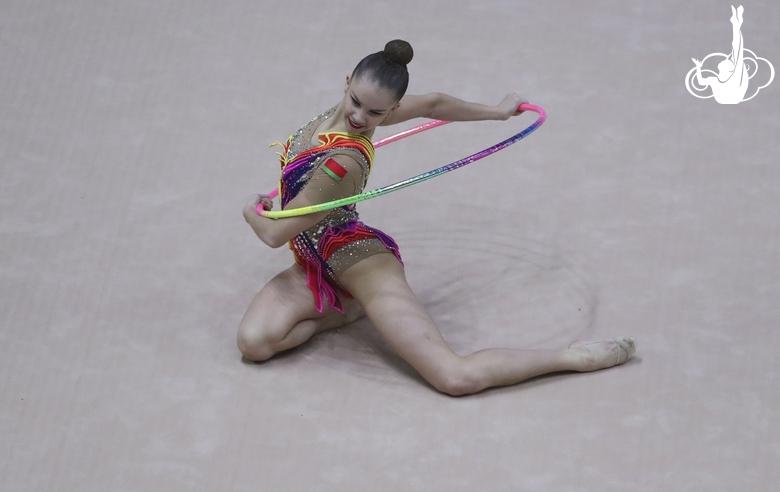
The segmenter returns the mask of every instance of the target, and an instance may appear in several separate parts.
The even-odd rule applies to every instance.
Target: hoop
[[[534,123],[515,135],[501,142],[474,154],[436,169],[387,186],[341,199],[311,206],[279,211],[267,211],[263,209],[263,204],[259,203],[256,210],[258,214],[264,217],[276,219],[311,214],[352,204],[387,194],[425,181],[462,167],[504,149],[522,139],[542,125],[546,118],[546,112],[541,107],[529,104],[520,104],[519,110],[536,112],[539,116]],[[418,133],[449,123],[448,121],[434,120],[377,141],[373,146],[377,148]],[[278,188],[269,193],[270,199],[278,195]]]

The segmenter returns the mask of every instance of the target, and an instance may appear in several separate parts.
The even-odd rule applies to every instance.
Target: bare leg
[[[247,359],[255,361],[265,360],[277,353],[298,346],[317,333],[349,324],[364,315],[362,308],[355,300],[343,299],[345,306],[345,314],[326,306],[320,314],[314,306],[313,296],[307,285],[305,273],[298,265],[294,265],[273,278],[256,296],[249,306],[239,327],[237,341],[239,349]]]
[[[743,22],[742,14],[744,9],[740,5],[736,11],[732,5],[732,10],[733,14],[730,20],[732,24],[732,61],[735,67],[735,72],[741,69],[741,65],[743,62],[743,39],[741,33],[741,26]]]
[[[742,15],[744,10],[742,6],[738,6],[736,12],[732,6],[733,15],[731,19],[733,29],[732,46],[732,54],[734,66],[734,73],[737,77],[735,80],[739,87],[746,86],[747,82],[746,75],[747,75],[744,63],[743,41],[743,37],[741,33],[741,27],[743,23]]]
[[[605,368],[625,361],[627,357],[621,360],[618,356],[620,348],[611,340],[559,350],[535,350],[487,349],[462,357],[452,351],[443,338],[435,324],[406,281],[402,265],[391,254],[378,254],[362,261],[345,271],[339,281],[354,294],[383,338],[430,383],[438,390],[453,395],[460,395],[478,392],[487,387],[514,384],[538,375],[560,371],[590,371]]]

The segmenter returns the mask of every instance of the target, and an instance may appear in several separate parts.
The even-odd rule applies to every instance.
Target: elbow
[[[274,249],[277,249],[285,245],[288,241],[284,239],[275,237],[260,238],[265,244]]]
[[[288,240],[277,235],[270,231],[259,231],[255,230],[258,237],[263,243],[272,248],[275,249],[279,248],[284,245],[288,242]]]
[[[280,236],[277,232],[277,230],[268,223],[264,223],[261,217],[257,215],[251,215],[255,212],[251,214],[244,213],[244,218],[258,238],[265,244],[270,247],[275,249],[280,247],[287,243],[289,239]]]
[[[261,239],[265,244],[272,248],[276,249],[286,245],[293,239],[294,235],[290,237],[290,230],[283,227],[269,227],[264,230],[264,233]],[[273,225],[279,225],[276,221]]]

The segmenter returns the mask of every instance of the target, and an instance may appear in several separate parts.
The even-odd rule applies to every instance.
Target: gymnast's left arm
[[[506,120],[512,116],[518,115],[523,112],[518,109],[520,105],[529,101],[513,93],[507,94],[500,103],[494,106],[465,101],[442,93],[431,93],[423,95],[406,95],[399,101],[398,106],[382,123],[383,126],[390,125],[421,117],[450,121]]]

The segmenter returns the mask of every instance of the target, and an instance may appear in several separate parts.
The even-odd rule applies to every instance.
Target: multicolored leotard
[[[331,210],[325,218],[314,226],[296,236],[290,241],[289,246],[294,253],[296,263],[306,271],[308,284],[314,296],[315,306],[319,312],[323,312],[323,295],[331,306],[341,312],[345,311],[339,294],[352,298],[351,294],[338,283],[338,277],[348,268],[363,259],[374,254],[392,252],[401,262],[401,257],[396,243],[391,237],[362,223],[353,204]],[[301,192],[337,186],[342,194],[347,189],[352,195],[362,192],[369,176],[374,156],[374,149],[370,140],[362,135],[340,132],[318,133],[318,145],[313,144],[312,140],[319,125],[335,112],[335,107],[315,118],[288,139],[280,156],[281,167],[280,194],[282,209]],[[338,164],[332,157],[337,155],[350,156],[360,167],[349,172]]]

